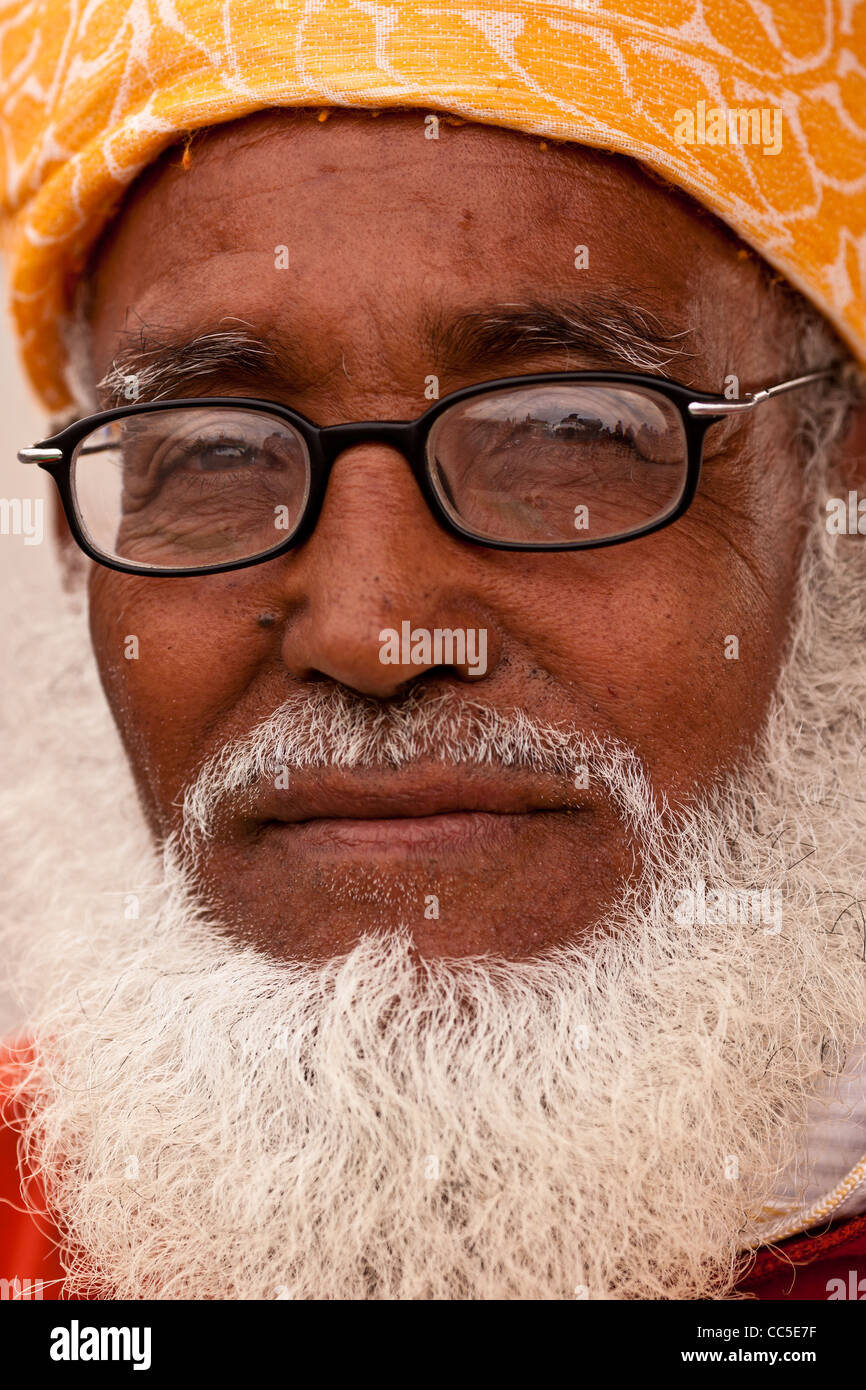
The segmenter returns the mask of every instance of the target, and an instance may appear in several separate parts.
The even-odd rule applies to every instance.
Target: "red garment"
[[[758,1252],[755,1264],[739,1285],[740,1290],[754,1293],[761,1299],[804,1301],[819,1300],[851,1300],[866,1301],[866,1214],[794,1236],[774,1247],[763,1248]]]
[[[13,1126],[15,1106],[9,1091],[23,1058],[20,1050],[0,1052],[0,1280],[19,1281],[20,1296],[34,1296],[34,1280],[42,1280],[41,1297],[54,1300],[62,1296],[63,1273],[58,1254],[59,1234],[44,1209],[44,1195],[37,1181],[30,1185],[30,1206],[37,1206],[37,1213],[29,1210],[23,1195],[18,1150],[18,1135]],[[766,1300],[787,1299],[798,1301],[855,1298],[866,1302],[866,1215],[816,1231],[796,1236],[775,1247],[763,1248],[739,1289]]]
[[[7,1280],[6,1284],[0,1283],[0,1296],[11,1298],[28,1298],[57,1299],[61,1297],[64,1274],[58,1254],[59,1235],[45,1209],[44,1194],[38,1180],[32,1178],[28,1190],[29,1202],[25,1202],[18,1151],[19,1134],[15,1126],[16,1102],[10,1092],[26,1058],[26,1048],[12,1047],[0,1050],[0,1280]]]

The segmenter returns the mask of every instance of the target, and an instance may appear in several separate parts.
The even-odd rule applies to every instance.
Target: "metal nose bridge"
[[[418,434],[416,421],[365,421],[324,427],[320,431],[320,440],[326,462],[330,467],[338,455],[346,449],[358,444],[379,442],[387,444],[399,450],[411,461]]]

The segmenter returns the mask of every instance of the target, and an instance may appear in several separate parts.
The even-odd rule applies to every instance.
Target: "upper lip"
[[[587,793],[577,792],[564,777],[543,776],[515,770],[495,770],[468,766],[448,766],[422,770],[418,768],[302,769],[289,773],[289,787],[283,791],[266,782],[257,784],[245,808],[246,818],[262,824],[271,821],[298,823],[319,819],[370,819],[415,818],[455,812],[503,814],[523,814],[584,806]]]

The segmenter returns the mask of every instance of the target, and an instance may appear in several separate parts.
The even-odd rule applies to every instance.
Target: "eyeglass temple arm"
[[[756,405],[765,400],[807,384],[833,376],[837,373],[837,368],[829,368],[801,376],[760,390],[740,401],[727,401],[715,403],[707,402],[690,402],[688,408],[689,414],[696,416],[717,416],[734,414],[751,410]]]

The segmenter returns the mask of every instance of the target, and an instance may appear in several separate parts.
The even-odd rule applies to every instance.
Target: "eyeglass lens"
[[[216,406],[179,408],[133,414],[100,427],[77,445],[72,462],[72,487],[79,521],[95,547],[110,556],[131,563],[168,568],[191,568],[249,558],[277,548],[298,528],[310,488],[310,465],[306,442],[292,425],[274,416],[238,408]]]
[[[669,514],[681,498],[686,482],[688,450],[679,410],[662,395],[646,390],[603,384],[550,384],[505,389],[458,403],[435,421],[426,446],[431,478],[445,509],[465,527],[484,539],[541,545],[608,538],[643,527]]]

